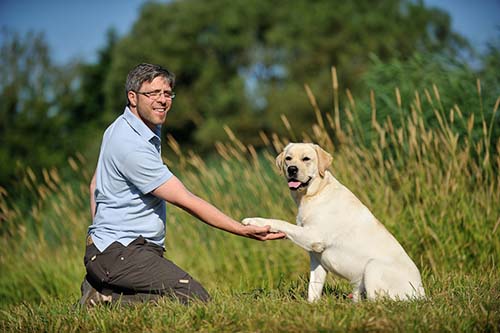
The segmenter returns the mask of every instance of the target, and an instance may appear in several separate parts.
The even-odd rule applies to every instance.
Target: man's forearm
[[[269,234],[269,227],[263,227],[243,225],[225,214],[211,204],[188,191],[182,183],[174,176],[150,193],[177,206],[188,212],[202,221],[212,226],[234,234],[260,240],[277,239],[282,238],[286,235],[282,233]]]
[[[245,235],[244,231],[243,233],[244,226],[220,211],[220,210],[211,204],[200,198],[194,195],[192,195],[191,203],[190,207],[181,207],[192,215],[196,217],[202,221],[212,226],[226,231],[234,234],[241,235]]]

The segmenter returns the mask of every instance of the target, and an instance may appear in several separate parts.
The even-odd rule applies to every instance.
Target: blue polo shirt
[[[164,201],[149,193],[171,178],[172,174],[162,160],[161,155],[160,126],[154,132],[141,120],[132,113],[127,107],[122,115],[117,118],[105,131],[102,142],[96,172],[96,188],[94,194],[96,202],[96,212],[93,222],[88,231],[95,245],[101,252],[113,242],[117,241],[126,246],[141,235],[148,241],[163,247],[165,238],[166,206]]]

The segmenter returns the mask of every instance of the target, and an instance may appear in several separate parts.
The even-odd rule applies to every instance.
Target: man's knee
[[[210,300],[210,296],[206,289],[198,282],[189,276],[179,280],[172,290],[175,298],[177,298],[181,303],[186,304],[190,303],[192,301],[196,301],[207,302]]]

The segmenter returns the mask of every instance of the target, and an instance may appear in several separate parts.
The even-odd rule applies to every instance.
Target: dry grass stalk
[[[304,86],[305,89],[311,105],[312,105],[316,118],[317,123],[320,127],[324,128],[324,123],[322,118],[322,114],[319,108],[315,97],[310,88],[306,83]]]

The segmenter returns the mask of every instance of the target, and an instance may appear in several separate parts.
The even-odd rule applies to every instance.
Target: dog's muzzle
[[[312,179],[312,177],[310,177],[306,180],[308,181],[302,182],[297,180],[293,178],[288,179],[288,183],[289,189],[293,191],[305,188],[307,187]]]

